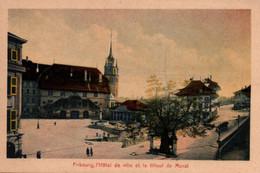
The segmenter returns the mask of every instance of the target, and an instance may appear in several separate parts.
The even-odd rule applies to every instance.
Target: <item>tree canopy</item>
[[[141,121],[139,120],[143,125],[148,126],[150,135],[157,136],[161,138],[160,152],[168,154],[171,154],[170,148],[177,144],[177,133],[180,135],[193,137],[202,136],[206,136],[206,130],[211,127],[210,123],[210,119],[205,118],[203,115],[203,110],[199,109],[200,100],[196,98],[183,98],[181,99],[174,95],[176,92],[176,84],[172,81],[167,82],[166,86],[163,86],[162,81],[161,83],[154,74],[147,82],[147,91],[148,98],[145,102],[146,106],[144,110],[145,119]]]

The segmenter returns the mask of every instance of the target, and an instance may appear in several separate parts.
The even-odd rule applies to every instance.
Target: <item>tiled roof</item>
[[[217,95],[213,90],[203,84],[203,82],[199,80],[194,80],[190,82],[186,87],[182,89],[177,93],[174,95],[181,96],[191,96],[208,95]]]
[[[23,73],[23,80],[32,81],[36,81],[36,83],[39,76],[43,71],[51,66],[52,65],[38,64],[39,72],[36,72],[37,66],[37,64],[32,62],[33,61],[28,60],[28,61],[23,59],[22,62],[23,67],[27,68],[26,69],[26,71],[27,72]]]
[[[38,64],[39,70],[38,74],[36,71],[37,64],[30,61],[23,60],[23,66],[27,69],[23,76],[23,80],[34,81],[38,81],[38,87],[41,89],[59,90],[82,91],[91,92],[110,93],[108,81],[101,73],[97,68],[86,67],[66,65],[57,64],[49,65]],[[102,82],[99,82],[100,73],[102,78]]]
[[[145,104],[138,100],[128,100],[124,102],[120,105],[123,106],[128,110],[135,111],[142,109],[143,107],[144,109]]]
[[[110,93],[110,91],[108,81],[102,74],[101,76],[102,78],[102,82],[99,82],[99,75],[102,73],[96,68],[74,66],[66,65],[54,64],[44,72],[42,74],[39,78],[39,82],[38,85],[40,89],[46,89],[63,90],[80,91],[95,92]],[[87,76],[86,78],[89,80],[85,80],[85,71],[87,72]]]
[[[220,87],[217,82],[212,81],[210,78],[206,78],[204,83],[206,84],[210,84],[207,86],[211,89],[220,89]]]

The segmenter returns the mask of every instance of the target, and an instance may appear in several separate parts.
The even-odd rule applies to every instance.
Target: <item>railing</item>
[[[221,158],[222,154],[230,148],[232,147],[232,143],[241,133],[245,128],[245,127],[249,125],[250,117],[251,116],[248,116],[240,122],[238,121],[238,126],[239,127],[235,128],[228,133],[223,136],[217,140],[218,144],[218,148],[217,157],[219,159]]]

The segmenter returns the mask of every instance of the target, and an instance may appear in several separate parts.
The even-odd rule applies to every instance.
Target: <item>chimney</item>
[[[28,56],[26,56],[26,60],[28,63]]]
[[[210,80],[212,80],[212,75],[210,75]]]
[[[37,64],[36,71],[37,74],[39,71],[39,64]]]
[[[191,80],[189,81],[193,81],[193,77],[189,79]]]

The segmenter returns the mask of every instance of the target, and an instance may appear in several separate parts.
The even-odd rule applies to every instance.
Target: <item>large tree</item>
[[[144,125],[148,126],[150,135],[159,137],[161,140],[160,148],[160,152],[167,154],[171,154],[175,155],[177,148],[177,133],[186,136],[186,135],[191,137],[204,136],[206,135],[206,130],[211,127],[209,119],[203,119],[203,111],[199,109],[199,99],[194,98],[184,98],[180,99],[173,95],[176,93],[176,85],[173,81],[168,81],[165,87],[153,74],[147,82],[147,93],[149,98],[145,102],[146,106],[144,110],[145,119],[139,121]],[[172,148],[172,151],[169,149]]]

